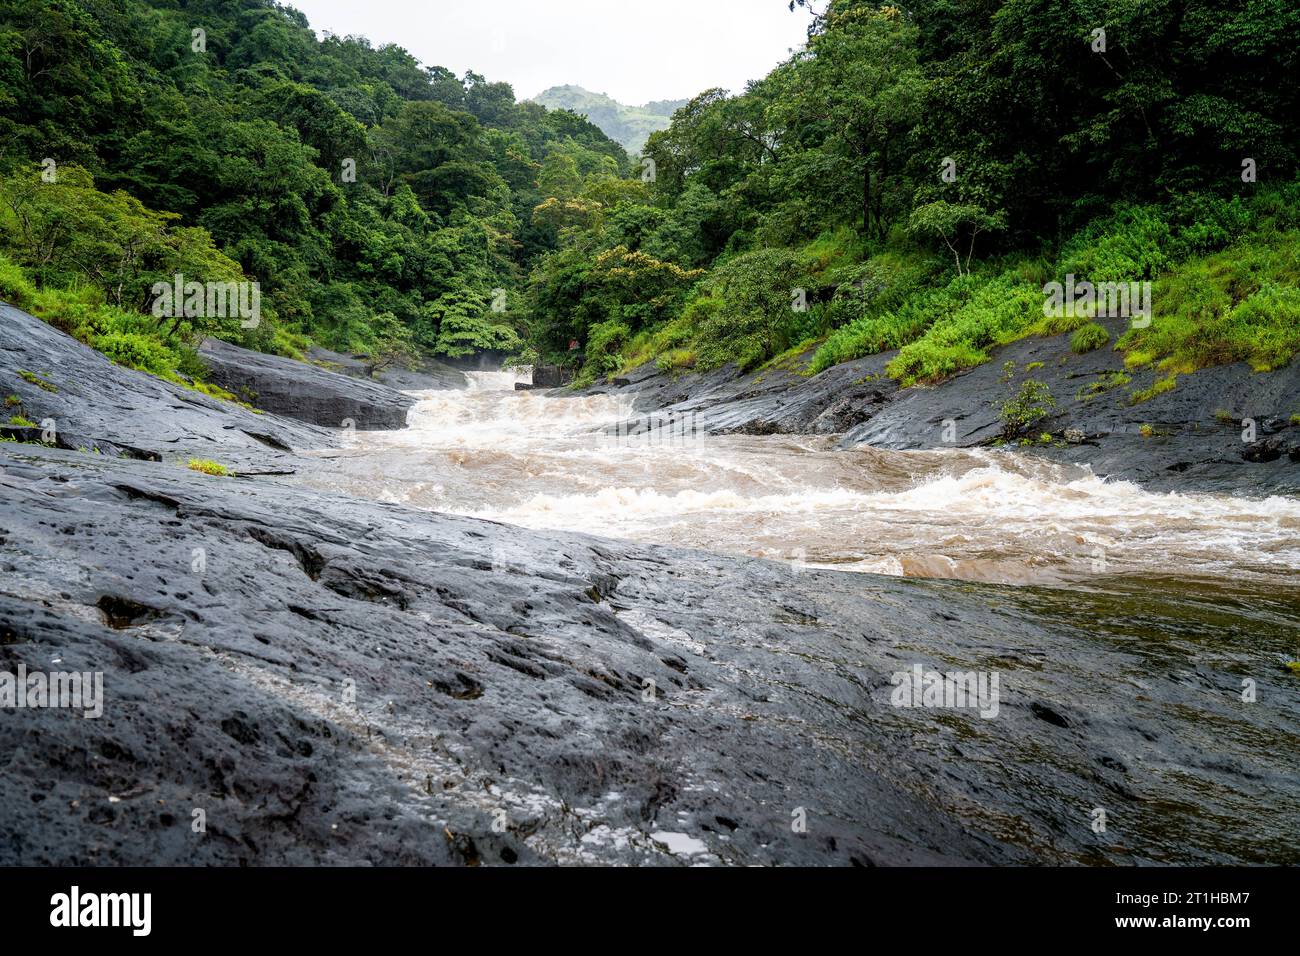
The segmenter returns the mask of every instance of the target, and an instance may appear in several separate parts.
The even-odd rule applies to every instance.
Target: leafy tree
[[[969,271],[976,241],[980,234],[1005,228],[1005,217],[1000,213],[990,213],[977,206],[968,204],[955,204],[940,200],[915,209],[909,219],[908,228],[913,234],[941,239],[953,255],[959,277]],[[964,248],[966,253],[964,267],[961,253]]]
[[[513,328],[503,322],[490,320],[488,296],[473,292],[446,293],[431,307],[438,317],[438,337],[433,351],[437,354],[458,357],[472,354],[477,351],[502,352],[514,352],[520,348],[521,342]]]
[[[833,175],[851,175],[860,185],[858,191],[862,233],[884,241],[892,218],[902,204],[907,191],[896,181],[904,167],[908,133],[918,120],[927,82],[917,60],[917,31],[896,7],[873,8],[859,3],[833,2],[825,15],[823,31],[811,38],[808,51],[796,59],[790,80],[804,94],[783,99],[779,112],[789,127],[822,127],[826,134],[818,149],[822,153],[841,160],[841,170],[833,164],[821,166]]]
[[[791,332],[800,313],[798,294],[804,279],[804,271],[797,255],[789,250],[759,250],[739,256],[714,271],[709,283],[709,291],[720,305],[700,330],[702,367],[708,368],[734,360],[740,368],[747,369],[793,345]]]

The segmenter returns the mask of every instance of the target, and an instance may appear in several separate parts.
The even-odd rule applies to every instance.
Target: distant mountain
[[[630,152],[640,152],[652,132],[667,128],[673,112],[688,102],[667,100],[652,102],[638,107],[626,106],[603,94],[593,93],[579,86],[568,85],[550,88],[533,100],[549,109],[565,109],[586,117],[612,139],[616,140]]]

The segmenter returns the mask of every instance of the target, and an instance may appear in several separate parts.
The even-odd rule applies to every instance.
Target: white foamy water
[[[863,448],[837,452],[831,438],[795,436],[698,436],[681,420],[639,438],[615,427],[634,415],[626,401],[612,396],[560,397],[513,389],[531,373],[473,372],[470,390],[420,393],[406,431],[360,434],[352,448],[321,454],[333,463],[306,482],[356,495],[543,529],[560,529],[885,574],[1041,584],[1133,572],[1186,577],[1236,577],[1291,581],[1300,564],[1300,500],[1286,496],[1257,499],[1150,492],[1125,482],[1104,481],[1085,468],[1058,465],[1004,451],[964,450],[902,452]]]

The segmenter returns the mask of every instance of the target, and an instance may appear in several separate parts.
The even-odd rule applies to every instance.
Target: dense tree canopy
[[[1094,266],[1131,280],[1153,279],[1179,255],[1207,253],[1239,238],[1260,218],[1239,204],[1267,195],[1292,203],[1300,140],[1294,75],[1300,6],[1272,0],[918,0],[890,5],[870,0],[818,0],[807,46],[738,95],[708,89],[677,111],[670,129],[654,134],[646,147],[648,188],[599,198],[590,180],[576,198],[544,211],[559,233],[561,250],[543,255],[534,278],[534,340],[544,351],[616,317],[625,327],[624,361],[660,354],[662,364],[754,364],[793,347],[832,337],[817,364],[910,343],[943,326],[944,310],[971,299],[980,283],[996,280],[1004,300],[1029,306],[1023,316],[981,316],[970,336],[944,345],[916,342],[934,360],[919,363],[924,374],[941,374],[986,357],[984,346],[1033,327],[1033,296],[1021,296],[1080,234],[1108,248]],[[683,269],[705,269],[664,328],[591,279],[591,266],[615,248],[643,251]],[[1158,218],[1164,241],[1137,224]],[[793,298],[803,305],[774,312],[775,303]],[[841,350],[849,327],[856,345]]]
[[[125,0],[0,0],[0,165],[12,203],[0,217],[6,251],[44,284],[89,280],[103,286],[112,305],[143,308],[138,288],[120,274],[150,262],[148,246],[128,265],[95,237],[138,227],[157,241],[172,220],[202,233],[262,288],[271,318],[285,328],[335,348],[370,350],[395,318],[425,348],[451,353],[516,346],[522,315],[467,314],[493,298],[493,289],[517,289],[535,257],[555,243],[555,229],[534,223],[533,209],[545,200],[540,173],[561,162],[577,176],[599,169],[615,178],[630,168],[623,150],[582,118],[516,102],[512,88],[471,73],[460,79],[441,67],[425,68],[397,46],[374,48],[363,38],[329,36],[319,42],[299,12],[264,0]],[[58,224],[47,221],[71,189],[83,200]],[[55,190],[43,195],[40,163],[48,158],[54,166]],[[34,234],[33,216],[46,231]]]
[[[289,352],[307,342],[378,353],[411,346],[455,356],[483,348],[584,365],[583,380],[656,356],[664,367],[754,364],[821,343],[814,367],[884,348],[904,350],[894,367],[904,379],[934,377],[986,359],[988,346],[1035,328],[1034,289],[1067,269],[1110,280],[1158,280],[1179,262],[1216,253],[1264,229],[1275,248],[1288,248],[1295,224],[1300,7],[1288,0],[970,0],[818,0],[806,47],[737,94],[707,89],[676,111],[671,126],[650,136],[640,165],[584,118],[517,101],[508,85],[420,64],[402,49],[352,37],[316,38],[299,12],[266,0],[0,0],[1,251],[42,287],[91,283],[114,309],[140,309],[150,275],[178,263],[224,276],[234,270],[261,283],[272,330],[243,338]],[[1263,314],[1253,296],[1289,301],[1293,254],[1235,258],[1259,268],[1228,283],[1220,313]],[[1120,344],[1151,361],[1182,348],[1167,329],[1127,335]],[[47,159],[59,169],[58,191],[36,191]],[[1213,354],[1253,356],[1249,344]]]

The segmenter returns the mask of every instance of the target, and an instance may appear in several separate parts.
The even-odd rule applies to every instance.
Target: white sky
[[[760,78],[805,41],[808,13],[788,10],[788,0],[285,0],[304,13],[317,33],[366,35],[376,47],[393,41],[428,66],[441,65],[462,76],[469,68],[493,81],[509,81],[520,99],[532,98],[551,86],[575,84],[632,106],[653,100],[686,99],[715,85],[740,93],[747,80]]]

